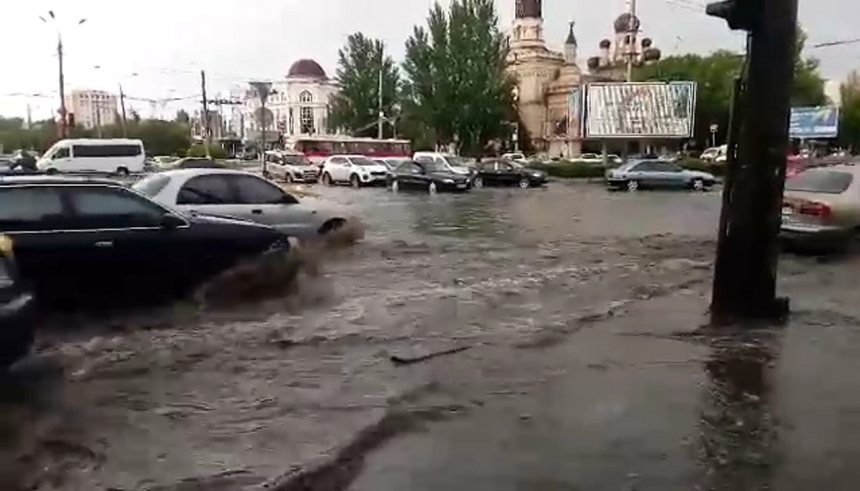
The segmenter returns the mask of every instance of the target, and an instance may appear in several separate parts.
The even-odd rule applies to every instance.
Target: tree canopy
[[[851,149],[854,152],[860,151],[860,85],[854,77],[849,77],[848,81],[841,86],[841,100],[839,134],[839,142],[843,147]]]
[[[396,116],[399,86],[399,71],[393,59],[386,52],[383,41],[370,38],[361,33],[352,33],[347,39],[346,45],[338,51],[337,77],[340,87],[339,92],[331,98],[328,123],[331,129],[343,131],[355,136],[376,137],[379,106],[379,81],[382,76],[382,110],[388,118]],[[390,124],[385,124],[383,136],[390,137],[392,133]]]
[[[670,56],[637,70],[636,79],[642,81],[652,80],[669,81],[697,81],[697,101],[695,139],[701,146],[709,146],[711,124],[718,124],[717,141],[724,141],[727,129],[733,83],[734,79],[740,74],[744,61],[744,56],[740,53],[724,50],[719,50],[705,56],[693,54]],[[792,93],[792,107],[826,105],[827,99],[824,93],[824,81],[819,73],[819,61],[814,58],[804,58],[802,54],[807,36],[799,29],[796,50],[795,75]]]
[[[493,0],[453,0],[446,12],[438,3],[429,12],[426,27],[416,26],[406,44],[404,95],[403,105],[407,120],[404,125],[410,130],[425,133],[410,136],[421,138],[431,133],[438,144],[456,143],[461,151],[472,154],[480,153],[486,143],[494,139],[507,137],[510,131],[509,121],[514,114],[512,95],[513,81],[506,72],[507,45],[505,36],[498,30],[498,18]]]

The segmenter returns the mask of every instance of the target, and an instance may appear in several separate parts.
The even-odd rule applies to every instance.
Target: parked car
[[[786,180],[784,191],[780,237],[790,245],[815,246],[830,248],[840,248],[856,237],[860,226],[860,167],[849,165],[836,165],[834,166],[813,168],[805,170]]]
[[[0,234],[0,327],[0,370],[4,369],[28,354],[34,339],[34,322],[35,304],[33,295],[24,287],[18,276],[14,254],[14,243],[12,238]]]
[[[573,161],[582,163],[599,165],[604,163],[604,159],[602,154],[592,153],[584,153],[579,156],[572,159]],[[622,158],[615,154],[608,154],[606,159],[608,164],[612,165],[616,165],[622,162]]]
[[[524,164],[527,163],[527,159],[523,153],[506,153],[501,156],[501,159],[511,161],[522,163]]]
[[[49,174],[64,173],[100,173],[126,175],[143,172],[145,164],[145,154],[143,142],[138,139],[65,139],[57,142],[37,161],[36,166],[39,171]]]
[[[408,161],[402,163],[393,170],[388,183],[388,188],[392,191],[419,189],[434,194],[441,191],[462,192],[470,190],[470,184],[468,176],[451,172],[443,165],[433,162],[426,162]]]
[[[169,166],[170,169],[224,169],[228,168],[225,164],[208,157],[187,157],[178,160]]]
[[[528,188],[534,186],[541,186],[546,184],[548,179],[546,172],[528,168],[516,162],[501,160],[487,160],[478,164],[476,173],[472,180],[474,188],[481,188],[487,186],[511,186],[515,185],[521,188]]]
[[[318,182],[318,170],[304,154],[291,152],[277,151],[267,151],[265,155],[266,163],[266,169],[270,178],[278,179],[284,182],[293,183],[314,183]]]
[[[727,145],[720,145],[722,146],[712,147],[705,150],[703,152],[699,157],[702,160],[709,162],[726,162],[727,158]]]
[[[152,296],[164,299],[185,293],[209,278],[233,266],[243,259],[276,248],[289,249],[289,237],[276,229],[249,221],[203,215],[187,216],[168,208],[117,182],[66,177],[30,176],[0,178],[0,234],[8,235],[15,243],[14,253],[20,278],[34,293],[37,301],[58,306],[74,305],[82,301],[103,304],[115,298],[142,299]]]
[[[710,189],[716,182],[716,177],[709,173],[684,169],[673,163],[658,159],[648,159],[631,161],[615,169],[608,170],[606,174],[606,184],[611,189],[623,188],[629,191],[635,191],[641,189],[691,189],[699,191]]]
[[[412,160],[416,162],[427,163],[433,163],[451,173],[472,176],[473,170],[470,166],[470,159],[447,153],[431,152],[415,152]],[[474,160],[471,164],[474,165]]]
[[[322,183],[330,186],[337,184],[347,183],[355,189],[363,186],[382,185],[387,184],[388,168],[384,165],[361,155],[335,155],[327,158],[323,163],[321,170]]]
[[[237,170],[221,169],[188,169],[168,171],[150,176],[133,185],[134,190],[169,208],[188,214],[206,214],[230,217],[248,220],[271,226],[291,236],[301,239],[308,239],[323,236],[343,226],[347,221],[347,215],[340,210],[316,206],[307,201],[302,201],[273,183],[257,175]]]

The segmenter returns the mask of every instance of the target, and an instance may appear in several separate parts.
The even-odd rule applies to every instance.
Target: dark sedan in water
[[[12,177],[0,179],[0,233],[12,238],[19,276],[33,291],[40,304],[56,306],[77,306],[83,302],[97,306],[109,305],[114,299],[143,300],[167,300],[188,292],[201,283],[242,261],[274,248],[289,249],[289,237],[273,228],[248,221],[202,215],[184,215],[167,208],[116,182],[100,180],[50,177]]]
[[[464,192],[470,190],[471,186],[468,176],[451,172],[440,164],[429,162],[404,161],[390,172],[387,187],[392,191],[414,189],[432,193],[443,191],[458,192]]]
[[[505,160],[488,160],[477,164],[476,173],[473,178],[473,186],[477,188],[488,186],[517,186],[521,188],[525,188],[541,186],[547,183],[547,174],[543,171],[528,168],[519,163]]]

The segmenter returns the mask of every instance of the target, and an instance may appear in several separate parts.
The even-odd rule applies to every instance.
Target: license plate
[[[466,184],[457,184],[456,188],[457,187],[459,189],[464,189],[466,188]]]
[[[782,210],[782,215],[785,216],[791,216],[793,213],[793,211],[791,207],[783,207]]]

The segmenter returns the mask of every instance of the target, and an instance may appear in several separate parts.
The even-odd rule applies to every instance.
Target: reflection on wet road
[[[770,446],[769,402],[773,397],[760,379],[736,379],[734,365],[745,374],[758,372],[702,340],[679,336],[705,308],[719,203],[719,193],[608,193],[597,184],[552,184],[548,189],[521,190],[487,189],[464,195],[393,194],[381,189],[316,188],[324,197],[354,209],[367,223],[366,241],[351,249],[330,253],[324,262],[325,275],[301,277],[297,296],[231,312],[188,313],[176,310],[88,323],[83,331],[53,330],[43,335],[43,361],[63,374],[50,373],[5,404],[0,429],[5,441],[0,477],[31,489],[192,489],[245,489],[268,482],[270,489],[293,489],[300,478],[304,489],[615,489],[642,484],[641,489],[693,489],[690,483],[735,483],[761,482],[751,470],[734,480],[716,465],[775,466],[766,450],[758,461],[732,451],[741,441],[720,422],[732,418],[761,432],[758,441]],[[819,291],[823,282],[851,281],[844,262],[819,264],[811,259],[786,259],[784,288]],[[799,314],[804,321],[844,323],[853,313],[826,304],[822,293]],[[789,331],[784,348],[793,360],[806,355],[807,331]],[[775,340],[766,359],[781,359]],[[840,291],[838,299],[850,305],[851,292]],[[295,464],[312,466],[289,473]]]

